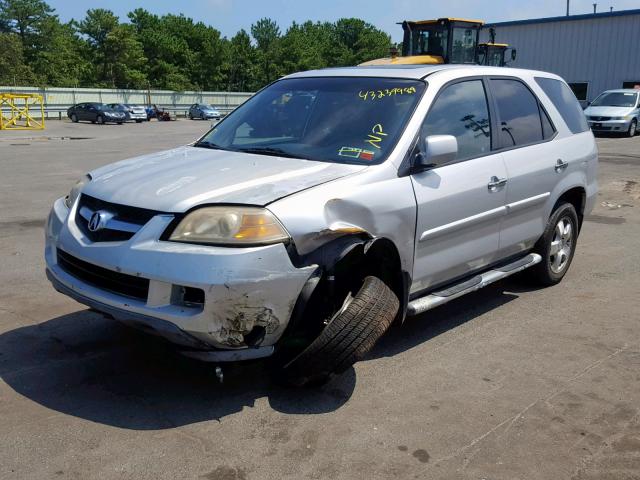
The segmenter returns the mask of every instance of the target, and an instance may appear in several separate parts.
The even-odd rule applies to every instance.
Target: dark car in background
[[[89,121],[93,123],[103,124],[108,122],[122,124],[126,119],[126,115],[122,112],[116,110],[104,104],[96,102],[88,102],[74,105],[67,110],[67,115],[74,123],[80,121]]]
[[[140,123],[148,120],[146,111],[144,107],[131,104],[114,103],[106,105],[116,111],[124,113],[126,121],[135,121],[136,123]]]
[[[191,106],[188,113],[188,117],[193,120],[194,118],[198,118],[204,120],[211,119],[215,119],[217,120],[221,118],[221,113],[215,108],[208,104],[202,104],[196,103]]]

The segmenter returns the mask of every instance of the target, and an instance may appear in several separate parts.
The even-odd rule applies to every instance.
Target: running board
[[[508,264],[498,267],[492,269],[464,280],[445,289],[433,292],[423,297],[417,298],[409,302],[407,309],[407,316],[411,316],[419,314],[439,306],[464,295],[478,290],[497,281],[510,276],[523,270],[539,263],[543,259],[539,254],[531,253],[522,258]]]

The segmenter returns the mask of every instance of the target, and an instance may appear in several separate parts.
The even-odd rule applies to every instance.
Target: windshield
[[[607,93],[605,92],[595,99],[591,105],[592,106],[604,106],[627,107],[633,107],[636,105],[637,97],[638,93],[612,92]]]
[[[358,77],[294,78],[278,81],[255,95],[204,136],[195,146],[241,151],[340,163],[372,164],[382,162],[393,148],[425,88],[425,83],[418,80]]]

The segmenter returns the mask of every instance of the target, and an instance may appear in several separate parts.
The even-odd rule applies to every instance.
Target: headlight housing
[[[77,181],[70,191],[70,192],[65,198],[65,204],[68,208],[72,207],[79,195],[84,185],[91,181],[90,175],[85,175],[84,177]]]
[[[273,214],[268,209],[254,207],[230,206],[201,207],[186,215],[175,228],[169,237],[169,241],[204,244],[219,245],[252,246],[273,244],[287,241],[290,237],[286,230]]]

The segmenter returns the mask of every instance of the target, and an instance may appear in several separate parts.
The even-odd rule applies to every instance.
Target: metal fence
[[[142,90],[90,88],[47,88],[11,86],[0,86],[0,93],[36,93],[42,95],[44,99],[46,118],[65,118],[67,109],[74,104],[84,102],[119,103],[126,103],[144,105],[155,104],[175,113],[180,116],[185,116],[190,106],[195,103],[205,103],[210,104],[225,114],[234,109],[250,97],[253,93],[245,92],[205,92],[187,91],[181,92],[161,90]]]

